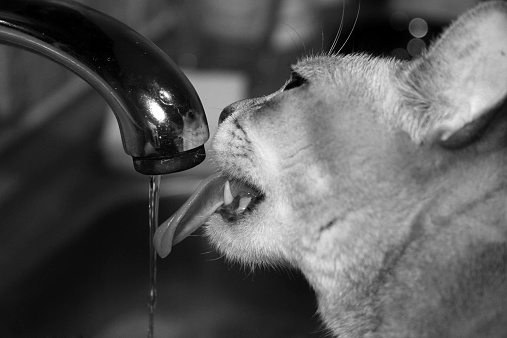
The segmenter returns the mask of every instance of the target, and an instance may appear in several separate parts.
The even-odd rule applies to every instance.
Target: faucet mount
[[[208,125],[202,104],[193,86],[174,62],[153,43],[125,25],[109,16],[74,1],[52,0],[1,0],[0,5],[0,43],[16,46],[44,56],[66,67],[85,80],[102,95],[113,111],[118,121],[124,149],[133,159],[135,169],[142,174],[150,175],[165,174],[189,169],[202,162],[205,157],[204,144],[209,137]]]

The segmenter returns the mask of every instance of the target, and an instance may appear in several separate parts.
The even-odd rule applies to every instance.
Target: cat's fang
[[[228,205],[232,202],[234,198],[231,191],[229,181],[226,181],[225,185],[224,186],[224,205]]]

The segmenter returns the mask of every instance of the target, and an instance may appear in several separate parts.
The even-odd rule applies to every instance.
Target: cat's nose
[[[219,117],[218,125],[219,124],[220,124],[236,110],[235,106],[236,105],[232,104],[223,109]]]

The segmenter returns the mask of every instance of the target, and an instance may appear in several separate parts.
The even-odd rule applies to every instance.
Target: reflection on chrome
[[[165,105],[173,105],[175,104],[175,100],[173,96],[170,92],[163,89],[160,89],[159,93],[159,97]]]
[[[166,118],[166,115],[164,110],[159,103],[155,100],[150,98],[146,98],[146,102],[149,112],[153,118],[160,122],[164,122]]]

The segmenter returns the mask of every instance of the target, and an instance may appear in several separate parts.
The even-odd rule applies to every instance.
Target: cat
[[[210,241],[229,258],[250,265],[283,265],[300,269],[315,291],[319,314],[332,335],[343,337],[507,337],[507,104],[507,3],[487,2],[477,6],[449,26],[421,57],[407,61],[363,55],[321,55],[304,58],[292,67],[291,79],[277,92],[263,97],[240,101],[225,108],[221,114],[219,128],[213,140],[211,154],[218,172],[205,180],[182,208],[159,227],[154,242],[160,255],[166,257],[172,246],[202,225]]]

